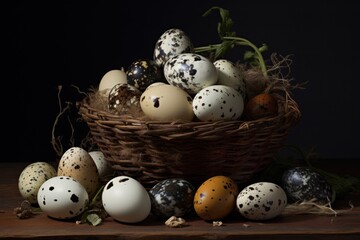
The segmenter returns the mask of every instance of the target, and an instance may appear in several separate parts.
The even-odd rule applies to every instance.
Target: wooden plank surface
[[[298,215],[294,216],[281,216],[272,220],[260,222],[248,221],[237,215],[231,217],[223,221],[224,226],[214,227],[211,222],[207,222],[195,217],[187,219],[187,225],[181,228],[169,228],[162,222],[150,216],[142,223],[132,224],[125,224],[115,221],[109,217],[105,219],[101,225],[93,226],[86,224],[77,224],[72,221],[62,221],[51,219],[42,213],[28,219],[18,219],[12,210],[19,206],[22,200],[17,187],[17,180],[20,173],[27,163],[0,163],[0,174],[0,239],[24,238],[55,239],[290,239],[348,239],[360,239],[360,194],[352,193],[336,202],[333,209],[349,209],[349,200],[355,207],[351,211],[335,216]]]

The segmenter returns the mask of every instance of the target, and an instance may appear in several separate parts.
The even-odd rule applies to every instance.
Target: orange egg
[[[253,120],[265,117],[276,115],[278,112],[278,105],[277,101],[274,96],[268,93],[261,93],[253,97],[246,103],[244,111],[244,117],[249,120]]]
[[[194,196],[194,207],[196,214],[204,220],[219,220],[224,218],[232,213],[236,205],[236,199],[239,192],[238,186],[235,181],[228,177],[219,175],[210,178],[203,182],[197,190]]]

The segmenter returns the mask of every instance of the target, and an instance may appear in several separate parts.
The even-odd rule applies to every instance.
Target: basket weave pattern
[[[247,181],[271,163],[274,153],[281,148],[290,130],[299,120],[301,116],[298,106],[294,100],[286,96],[276,95],[279,105],[279,111],[278,115],[251,121],[245,121],[191,122],[185,123],[169,122],[147,121],[134,118],[128,115],[118,115],[92,107],[87,97],[81,102],[79,112],[89,127],[93,139],[105,156],[106,160],[110,162],[114,170],[138,180],[148,188],[162,180],[174,177],[181,177],[197,185],[209,178],[216,175],[226,175],[238,182]]]

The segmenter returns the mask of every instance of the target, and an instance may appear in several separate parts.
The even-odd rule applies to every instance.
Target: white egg
[[[32,204],[37,204],[37,194],[40,187],[45,181],[57,175],[57,173],[53,165],[49,163],[45,162],[34,162],[25,167],[21,173],[18,180],[18,185],[19,191],[22,197],[27,200]]]
[[[201,55],[192,53],[184,53],[175,56],[171,58],[165,63],[164,68],[164,76],[169,84],[180,88],[184,90],[190,94],[195,94],[205,87],[215,84],[217,81],[218,75],[217,70],[212,62],[208,59]]]
[[[51,217],[58,219],[70,219],[80,215],[86,209],[89,202],[89,198],[85,188],[77,181],[73,178],[66,176],[56,176],[44,182],[41,186],[38,193],[37,197],[37,201],[41,210]]]
[[[106,160],[104,155],[103,152],[99,151],[90,151],[89,154],[92,158],[94,161],[98,170],[99,175],[100,179],[104,179],[113,173],[113,170],[111,164],[107,161]]]
[[[123,83],[127,83],[127,76],[125,71],[123,70],[113,69],[115,70],[111,70],[105,73],[100,81],[98,88],[98,91],[100,91],[104,93],[106,95],[108,95],[109,91],[117,84]]]
[[[246,187],[239,193],[236,201],[236,205],[237,209],[242,216],[248,219],[253,220],[265,220],[272,219],[280,215],[285,208],[287,204],[287,196],[284,190],[278,185],[274,183],[268,182],[258,182],[250,185]]]
[[[144,220],[149,216],[151,209],[151,202],[150,197],[147,191],[140,182],[137,181],[137,180],[127,176],[118,176],[108,181],[104,187],[102,195],[102,200],[103,206],[106,212],[114,219],[121,222],[128,223],[136,223],[140,222]]]
[[[243,98],[239,92],[232,88],[228,86],[222,85],[214,85],[203,88],[199,91],[195,96],[192,103],[194,113],[199,120],[204,121],[234,120],[240,119],[244,109],[244,102]]]
[[[57,176],[68,176],[73,178],[80,182],[85,188],[90,198],[94,197],[100,187],[100,180],[98,170],[96,165],[94,161],[87,151],[79,147],[72,147],[65,151],[60,160],[58,165]]]
[[[217,84],[220,85],[224,85],[229,86],[240,92],[244,100],[246,96],[246,85],[244,79],[243,73],[242,72],[234,63],[229,60],[225,59],[219,59],[214,62],[214,66],[217,68],[218,72],[218,79]]]

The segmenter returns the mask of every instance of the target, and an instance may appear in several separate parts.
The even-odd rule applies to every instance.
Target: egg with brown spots
[[[209,178],[200,185],[200,186],[195,193],[194,200],[194,208],[197,215],[204,220],[209,221],[220,220],[230,215],[234,211],[236,202],[236,198],[239,192],[238,187],[235,181],[229,177],[220,175]]]
[[[236,205],[237,209],[242,216],[248,219],[253,220],[265,220],[272,219],[280,215],[285,208],[287,204],[287,196],[284,190],[278,185],[274,183],[268,182],[258,182],[250,185],[241,190],[238,196],[236,201]]]
[[[78,181],[79,183],[83,185],[86,190],[88,194],[90,199],[95,196],[101,184],[98,169],[92,157],[87,151],[82,148],[78,147],[72,147],[65,151],[60,160],[58,165],[57,174],[59,176],[66,176],[71,177]]]

